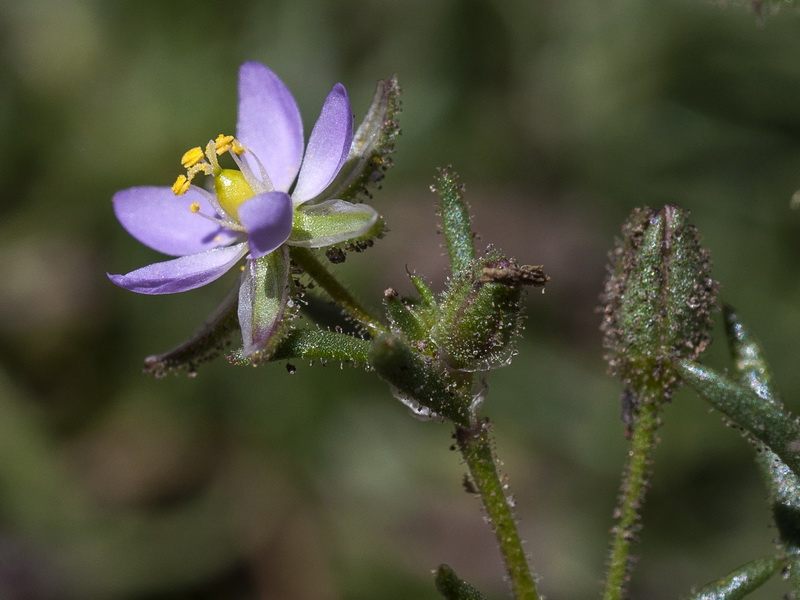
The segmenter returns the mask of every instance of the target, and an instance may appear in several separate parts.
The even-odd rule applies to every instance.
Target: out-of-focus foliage
[[[0,596],[34,598],[376,598],[436,598],[430,571],[444,561],[491,597],[503,597],[500,559],[475,501],[460,488],[462,470],[444,425],[414,422],[373,373],[297,362],[293,378],[280,363],[256,369],[204,364],[196,378],[151,379],[140,374],[142,357],[165,350],[190,334],[224,297],[231,280],[178,296],[145,298],[116,289],[103,273],[127,271],[158,258],[129,237],[114,219],[109,198],[118,188],[174,182],[182,152],[235,127],[236,69],[244,59],[268,63],[295,93],[304,116],[315,118],[319,100],[336,80],[346,84],[359,119],[369,104],[376,81],[397,72],[404,89],[402,127],[393,169],[372,201],[392,230],[368,252],[350,255],[338,271],[375,308],[389,285],[411,293],[405,267],[427,275],[439,290],[445,263],[428,190],[437,166],[454,163],[466,185],[482,244],[494,243],[524,264],[543,264],[553,279],[544,295],[531,294],[526,331],[513,366],[493,372],[484,413],[491,416],[544,596],[595,597],[625,444],[617,412],[620,387],[604,374],[596,304],[612,239],[632,207],[676,202],[689,210],[709,250],[723,295],[758,334],[790,410],[800,384],[796,361],[800,314],[800,214],[788,208],[800,182],[800,16],[793,5],[756,15],[745,5],[668,0],[560,1],[491,0],[241,1],[232,7],[190,2],[1,0],[0,5],[0,133],[3,137],[0,287]],[[666,411],[632,596],[671,599],[771,549],[768,505],[748,448],[689,392],[680,392]],[[706,362],[723,366],[725,350],[714,344]]]

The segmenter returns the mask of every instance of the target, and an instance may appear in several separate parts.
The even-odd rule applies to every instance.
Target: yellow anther
[[[235,139],[233,135],[227,135],[219,134],[215,140],[215,149],[217,154],[221,155],[230,150]]]
[[[245,148],[239,141],[234,139],[231,144],[231,146],[230,151],[238,155],[240,155],[244,153],[245,152]]]
[[[181,159],[181,163],[183,167],[187,169],[193,166],[203,159],[204,155],[202,148],[198,146],[191,149],[184,153]]]
[[[176,180],[172,187],[172,190],[175,195],[178,196],[185,194],[189,189],[190,181],[185,175],[179,175]]]
[[[174,194],[178,196],[185,194],[188,190],[192,181],[197,174],[202,173],[206,175],[211,175],[221,170],[217,162],[214,148],[216,143],[212,141],[206,146],[205,150],[199,146],[192,148],[183,154],[181,159],[181,163],[187,170],[185,175],[179,175],[172,187]],[[233,136],[229,136],[232,140]]]
[[[189,207],[191,212],[197,214],[200,210],[200,203],[198,202],[192,202]]]

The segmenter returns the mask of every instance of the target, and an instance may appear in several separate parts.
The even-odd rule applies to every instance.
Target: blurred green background
[[[196,378],[151,379],[139,373],[143,356],[169,348],[189,334],[225,295],[230,281],[178,296],[145,297],[113,287],[104,272],[125,272],[159,258],[127,235],[113,217],[110,200],[114,191],[134,185],[173,183],[183,151],[235,126],[237,65],[258,59],[275,70],[295,93],[309,131],[325,95],[336,80],[347,85],[358,121],[368,105],[376,80],[396,72],[404,88],[402,126],[394,167],[372,203],[389,221],[391,234],[337,270],[375,308],[388,285],[409,293],[406,266],[440,286],[446,271],[430,185],[436,167],[452,163],[464,179],[482,245],[493,243],[527,264],[543,263],[553,279],[544,294],[531,293],[526,333],[513,366],[492,373],[485,413],[495,420],[498,450],[518,502],[520,525],[546,597],[596,598],[625,447],[618,415],[620,386],[605,376],[596,310],[608,249],[632,207],[676,202],[691,210],[714,260],[725,297],[761,337],[788,405],[798,406],[797,338],[800,333],[800,214],[788,206],[800,182],[800,15],[792,8],[758,18],[746,6],[670,0],[566,0],[240,1],[236,3],[1,0],[0,5],[0,103],[2,222],[0,273],[0,597],[14,599],[436,599],[430,571],[443,561],[495,598],[507,597],[498,554],[476,499],[462,491],[462,466],[444,425],[414,421],[373,373],[300,363],[294,377],[279,363],[256,369],[230,367],[223,359],[203,367]],[[760,554],[770,553],[775,534],[748,444],[689,392],[681,392],[666,413],[632,592],[638,599],[674,598]],[[726,368],[727,350],[718,342],[706,356],[710,365]],[[754,597],[776,597],[779,585]]]

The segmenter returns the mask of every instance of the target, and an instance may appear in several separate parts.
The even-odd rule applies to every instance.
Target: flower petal
[[[306,205],[300,207],[296,210],[292,232],[287,243],[296,246],[318,248],[365,236],[374,237],[380,233],[375,227],[379,219],[378,213],[370,206],[363,204],[354,204],[338,199],[333,199],[318,204]]]
[[[320,115],[312,131],[298,179],[297,185],[292,195],[293,199],[296,204],[305,202],[317,196],[333,181],[349,152],[353,136],[353,116],[347,92],[342,84],[336,84],[324,102]]]
[[[239,218],[248,235],[249,248],[253,258],[259,258],[273,251],[286,241],[292,231],[293,209],[291,198],[285,192],[268,192],[251,197],[239,207],[238,212]]]
[[[266,359],[280,340],[286,329],[281,327],[289,298],[290,286],[290,265],[288,249],[284,247],[268,255],[254,260],[247,260],[240,287],[238,313],[243,342],[243,353],[246,358],[258,353],[262,359]]]
[[[295,100],[285,84],[266,66],[255,62],[246,62],[239,69],[239,99],[237,133],[236,137],[261,161],[276,190],[288,191],[298,172],[303,154],[303,130],[300,112]],[[254,173],[260,173],[259,164],[246,152],[242,155]]]
[[[126,189],[116,193],[113,198],[114,211],[122,226],[135,238],[142,243],[160,252],[170,255],[179,256],[201,252],[232,243],[237,238],[237,234],[200,215],[193,213],[189,207],[194,203],[199,203],[201,212],[210,216],[216,215],[214,210],[201,190],[190,188],[183,196],[176,196],[170,187],[143,186]]]
[[[214,249],[143,267],[124,275],[116,275],[108,274],[109,279],[117,285],[127,290],[149,295],[176,293],[198,288],[219,278],[232,267],[247,253],[247,243],[241,243],[236,245]]]

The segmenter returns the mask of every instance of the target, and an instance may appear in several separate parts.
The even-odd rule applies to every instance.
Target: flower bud
[[[601,328],[610,372],[621,379],[635,398],[645,391],[660,389],[667,399],[677,385],[678,377],[673,365],[676,359],[696,359],[710,342],[709,334],[718,286],[709,274],[711,265],[708,252],[702,248],[696,228],[688,222],[688,212],[674,205],[668,205],[659,211],[647,208],[635,209],[622,229],[623,236],[610,256],[611,262],[602,300],[604,316]]]
[[[518,266],[516,262],[497,253],[493,253],[474,263],[472,268],[455,274],[441,304],[440,318],[431,333],[432,340],[439,349],[442,360],[452,369],[471,372],[491,369],[506,365],[516,352],[515,343],[521,329],[521,308],[524,285],[543,286],[549,278],[542,271],[540,266]]]

